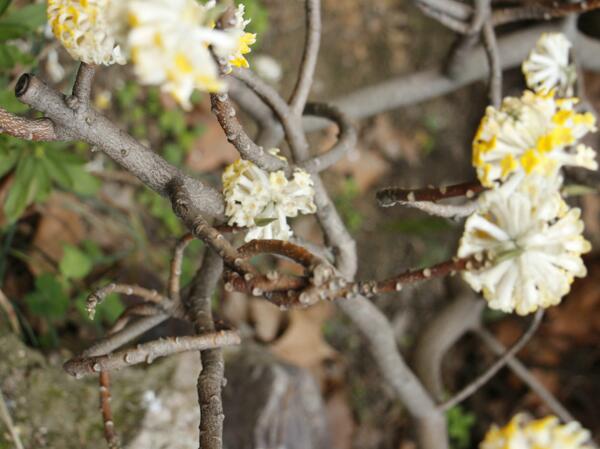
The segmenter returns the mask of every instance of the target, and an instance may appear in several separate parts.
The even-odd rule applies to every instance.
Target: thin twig
[[[193,235],[188,233],[179,239],[174,250],[170,268],[168,284],[168,295],[171,300],[176,303],[180,303],[180,282],[182,267],[184,252],[188,245],[194,239]]]
[[[88,297],[86,302],[86,306],[90,319],[94,318],[95,313],[97,306],[101,304],[108,295],[115,293],[124,294],[128,296],[138,296],[146,301],[159,304],[167,301],[167,298],[160,294],[155,290],[149,290],[137,285],[133,285],[112,283],[91,293]]]
[[[536,332],[542,320],[544,313],[544,309],[539,309],[536,313],[527,330],[515,344],[507,351],[491,366],[481,375],[447,401],[439,405],[439,409],[444,412],[459,404],[477,391],[497,374],[508,362],[512,358],[526,345]]]
[[[100,407],[102,415],[104,429],[104,433],[109,449],[120,449],[120,444],[118,436],[115,431],[115,427],[110,403],[111,399],[110,386],[110,376],[108,372],[102,371],[99,375],[99,379]]]
[[[19,433],[15,427],[11,416],[5,401],[4,394],[0,388],[0,417],[5,424],[12,439],[16,449],[24,449]]]
[[[515,355],[507,359],[507,366],[541,398],[554,414],[556,414],[564,423],[575,421],[575,418],[560,402],[527,368]],[[502,356],[507,353],[506,347],[495,338],[493,334],[483,327],[480,326],[475,328],[475,334],[498,356]]]
[[[411,202],[434,202],[445,199],[464,196],[468,198],[471,198],[484,190],[483,186],[477,181],[471,181],[463,183],[448,186],[436,187],[430,187],[418,189],[405,189],[397,187],[389,187],[378,191],[376,196],[379,206],[384,207],[390,207],[400,203],[404,205]]]
[[[502,97],[502,66],[494,27],[491,20],[487,20],[483,27],[483,38],[484,46],[488,60],[489,72],[489,79],[488,83],[489,93],[489,97],[491,104],[495,107],[499,109]]]
[[[221,331],[197,336],[177,337],[157,340],[113,353],[109,354],[89,357],[76,357],[66,362],[63,367],[68,374],[77,377],[89,374],[96,374],[102,371],[111,371],[145,362],[149,364],[158,358],[187,351],[198,351],[240,344],[240,337],[238,333],[233,331]]]
[[[320,46],[321,32],[322,25],[321,24],[320,0],[305,0],[306,18],[306,34],[302,59],[299,72],[298,78],[289,102],[292,114],[296,117],[300,117],[303,111],[312,86]]]
[[[119,332],[124,329],[127,324],[135,317],[148,317],[158,315],[165,312],[163,309],[152,303],[144,303],[140,304],[136,304],[129,307],[125,310],[113,324],[108,333],[113,334]]]
[[[502,25],[519,21],[532,20],[548,20],[563,17],[572,14],[579,14],[600,8],[600,0],[585,0],[587,1],[567,2],[533,2],[525,6],[504,8],[495,10],[493,16],[493,22],[495,26]]]
[[[468,4],[453,0],[415,0],[418,7],[426,7],[438,10],[438,11],[454,18],[455,19],[465,21],[472,15],[472,8]]]
[[[435,216],[453,219],[461,218],[469,216],[477,209],[477,201],[469,201],[463,204],[458,205],[448,204],[439,204],[434,202],[422,201],[407,202],[399,201],[395,203],[402,206],[420,210],[430,215]]]
[[[236,112],[234,107],[226,93],[219,94],[210,94],[212,110],[223,130],[227,139],[236,149],[240,154],[242,158],[251,161],[259,167],[269,172],[281,170],[288,170],[287,162],[271,154],[256,144],[246,133],[236,116]]]
[[[337,108],[331,105],[323,103],[308,103],[305,109],[305,114],[315,116],[324,117],[332,121],[337,125],[339,130],[338,138],[335,145],[325,153],[314,157],[302,163],[301,166],[310,173],[323,171],[335,164],[340,160],[351,150],[355,147],[357,139],[357,132],[356,128],[350,121],[348,117]]]

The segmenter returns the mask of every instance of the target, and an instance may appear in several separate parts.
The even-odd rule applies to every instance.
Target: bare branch
[[[355,147],[357,139],[357,134],[356,127],[352,124],[347,116],[334,106],[323,103],[310,103],[306,105],[305,114],[327,118],[337,124],[339,131],[338,139],[335,145],[324,154],[314,157],[302,163],[301,166],[309,172],[320,172],[325,170],[333,165],[343,158],[349,151]]]
[[[436,20],[443,25],[448,28],[458,33],[463,34],[468,34],[470,30],[470,27],[465,21],[457,19],[445,13],[445,12],[420,2],[418,2],[419,7],[424,14]]]
[[[16,91],[19,100],[44,114],[53,122],[58,136],[67,136],[73,139],[82,140],[100,149],[117,163],[140,179],[145,185],[164,196],[168,196],[168,185],[176,178],[183,185],[192,204],[209,216],[222,218],[224,210],[222,194],[214,189],[206,186],[198,180],[184,174],[177,168],[169,164],[160,156],[144,146],[105,117],[91,108],[84,107],[76,109],[71,108],[63,95],[49,87],[34,76],[26,74],[18,80]]]
[[[435,216],[453,219],[462,218],[469,216],[477,210],[477,203],[474,201],[470,201],[460,205],[446,204],[440,204],[432,202],[422,201],[407,202],[399,201],[395,203],[402,206],[420,210],[430,215]]]
[[[538,380],[515,355],[507,359],[507,366],[540,397],[551,410],[555,414],[564,422],[576,421],[575,417],[571,414],[549,390]],[[502,356],[506,354],[507,350],[494,336],[491,332],[479,325],[475,330],[475,334],[498,356]]]
[[[444,412],[459,404],[477,391],[498,373],[508,362],[512,358],[524,347],[535,333],[541,323],[544,313],[544,309],[539,309],[536,313],[527,330],[517,342],[507,351],[485,372],[460,391],[447,401],[440,405],[439,409]]]
[[[46,118],[38,119],[32,119],[20,117],[13,114],[0,107],[0,132],[21,139],[36,141],[51,141],[60,140],[56,134],[54,125],[52,121]]]
[[[93,319],[95,314],[96,308],[110,293],[117,293],[124,294],[128,296],[138,296],[149,302],[158,303],[166,302],[167,298],[161,295],[155,290],[149,290],[136,285],[120,284],[112,283],[91,293],[88,297],[86,302],[86,306],[90,319]]]
[[[489,72],[489,96],[491,104],[496,108],[500,107],[502,96],[502,69],[499,51],[493,24],[492,24],[491,20],[487,20],[483,27],[483,38],[484,46],[488,60]]]
[[[120,442],[114,428],[114,422],[110,403],[111,399],[110,386],[110,376],[108,372],[102,371],[99,376],[100,407],[102,415],[104,429],[104,433],[109,449],[120,449]]]
[[[88,64],[81,62],[78,70],[73,88],[72,95],[79,103],[76,107],[88,107],[91,99],[92,87],[97,68],[97,66]]]
[[[298,78],[289,102],[292,114],[297,117],[301,116],[312,86],[316,66],[319,52],[321,35],[321,7],[320,0],[305,0],[306,18],[306,34],[303,55]]]
[[[253,140],[246,133],[236,116],[236,112],[234,107],[226,93],[219,94],[210,94],[212,110],[224,131],[226,138],[236,149],[240,154],[242,158],[252,162],[261,168],[269,172],[288,169],[287,162],[267,152],[261,147],[255,144]]]
[[[124,329],[127,324],[135,317],[148,317],[158,315],[164,313],[164,310],[154,304],[148,303],[139,304],[133,305],[127,308],[113,324],[108,333],[110,335],[119,332]]]
[[[436,187],[430,187],[418,189],[405,189],[397,187],[388,187],[377,192],[376,197],[380,207],[390,207],[398,204],[407,205],[404,203],[421,202],[434,202],[445,199],[464,196],[470,198],[484,190],[483,186],[477,181],[471,181],[463,183],[448,186]]]
[[[528,20],[548,20],[563,17],[572,14],[579,14],[600,8],[600,0],[585,0],[587,1],[569,2],[532,2],[523,6],[515,7],[511,7],[495,10],[493,16],[493,22],[495,26],[503,25],[509,23]]]
[[[454,0],[415,0],[415,2],[419,8],[425,7],[433,9],[452,17],[455,19],[465,21],[472,15],[472,8],[467,4]]]
[[[197,386],[200,411],[200,448],[207,449],[223,449],[223,425],[224,417],[221,392],[223,386],[224,366],[223,355],[221,349],[212,349],[200,352],[202,370],[199,376]],[[202,266],[192,282],[191,290],[186,302],[188,310],[188,316],[193,323],[198,334],[215,331],[212,309],[212,296],[223,270],[223,262],[219,255],[211,249],[206,250]]]
[[[96,374],[102,371],[109,371],[118,370],[128,366],[132,366],[141,363],[152,363],[155,359],[177,353],[218,348],[239,344],[241,340],[237,332],[229,331],[221,331],[197,336],[178,337],[158,340],[138,345],[134,348],[126,349],[110,354],[87,357],[77,357],[66,362],[63,367],[67,373],[75,377],[79,377],[89,374]]]
[[[169,297],[173,302],[178,303],[180,302],[180,282],[183,258],[185,250],[194,237],[192,234],[187,234],[178,240],[174,250],[169,273],[168,287]]]

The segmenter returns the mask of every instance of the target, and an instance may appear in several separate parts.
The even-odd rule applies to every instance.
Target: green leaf
[[[96,313],[95,320],[106,322],[110,324],[117,320],[122,313],[125,309],[125,308],[118,294],[112,293],[106,297],[102,303],[96,308]]]
[[[27,26],[17,23],[13,23],[2,20],[0,20],[0,41],[3,41],[15,39],[22,37],[28,34],[30,31]]]
[[[69,300],[65,292],[63,287],[57,278],[50,274],[44,274],[36,278],[35,283],[36,289],[25,297],[25,301],[31,312],[35,315],[52,320],[57,320],[63,318],[67,312],[69,307]]]
[[[91,196],[95,195],[102,185],[99,180],[88,172],[85,169],[82,165],[66,165],[65,167],[72,181],[72,189],[75,193],[86,196]]]
[[[59,186],[70,191],[73,187],[73,181],[69,173],[60,157],[56,157],[57,151],[48,150],[45,157],[42,159],[45,169],[52,180],[59,184]]]
[[[36,168],[37,162],[36,158],[28,156],[20,157],[15,174],[15,178],[10,190],[4,206],[4,212],[10,222],[16,221],[28,205],[33,201],[36,196],[38,188],[38,181],[35,176],[38,169]]]
[[[64,253],[59,265],[60,272],[68,279],[79,279],[83,278],[89,274],[93,266],[92,261],[87,255],[76,247],[71,245],[65,245],[63,249]]]
[[[8,112],[17,113],[21,113],[27,111],[28,107],[19,101],[12,90],[0,90],[0,106],[7,110]]]
[[[0,0],[0,16],[2,16],[10,4],[11,4],[12,0]]]
[[[16,64],[20,63],[29,65],[33,63],[34,59],[31,55],[26,54],[20,51],[16,46],[12,45],[0,44],[0,69],[8,70],[13,68]]]
[[[14,167],[18,159],[19,153],[11,148],[7,148],[3,147],[5,148],[0,148],[0,177],[4,176],[8,172]]]
[[[3,28],[7,23],[16,24],[26,27],[29,31],[34,31],[45,24],[47,19],[45,2],[42,3],[32,4],[18,9],[1,20],[0,21],[0,28]]]

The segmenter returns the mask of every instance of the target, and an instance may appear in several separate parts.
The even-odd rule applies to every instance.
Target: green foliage
[[[9,223],[16,221],[28,206],[35,202],[42,202],[51,192],[53,185],[87,196],[95,194],[99,187],[99,181],[87,172],[84,167],[84,159],[70,152],[64,144],[50,143],[32,145],[28,142],[0,135],[0,176],[6,175],[9,171],[14,170],[14,179],[4,206],[4,212]]]
[[[0,32],[0,42],[25,37],[35,32],[46,23],[46,7],[45,3],[34,4],[23,7],[9,13],[7,9],[11,2],[4,0],[0,2]]]
[[[67,245],[63,247],[64,253],[59,265],[60,273],[67,279],[81,279],[88,275],[92,269],[93,263],[91,258],[86,253],[71,245]]]
[[[146,207],[148,212],[162,223],[162,224],[170,234],[178,235],[182,233],[183,231],[181,223],[174,213],[171,206],[170,202],[166,199],[148,190],[143,190],[138,197],[140,203]]]
[[[460,406],[456,406],[447,411],[448,428],[448,432],[452,449],[468,449],[471,445],[471,431],[476,421],[476,417],[473,413],[466,410]]]
[[[341,190],[335,198],[334,201],[337,208],[348,229],[352,233],[357,232],[362,226],[364,219],[356,207],[356,201],[360,194],[359,188],[354,178],[349,177],[344,180]]]
[[[58,278],[48,273],[38,276],[35,280],[35,290],[27,295],[25,298],[26,303],[31,313],[35,315],[46,319],[51,322],[63,319],[69,309],[69,299],[65,287]]]

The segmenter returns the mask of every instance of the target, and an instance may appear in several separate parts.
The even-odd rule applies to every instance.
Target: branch
[[[397,187],[389,187],[378,191],[376,196],[379,206],[384,207],[390,207],[399,204],[406,205],[406,203],[419,202],[434,202],[445,199],[464,196],[470,198],[484,190],[483,186],[477,181],[471,181],[463,183],[448,186],[436,187],[430,187],[418,189],[405,189]]]
[[[109,371],[118,370],[128,366],[132,366],[141,363],[152,363],[155,359],[173,354],[190,351],[198,351],[240,344],[240,336],[234,331],[221,331],[197,336],[191,336],[162,339],[138,345],[136,347],[109,354],[89,357],[77,357],[66,362],[63,367],[67,373],[75,377],[79,377],[89,374],[96,374],[102,371]]]
[[[320,47],[321,29],[321,23],[320,0],[305,0],[306,18],[306,34],[303,55],[298,78],[289,102],[292,114],[296,117],[300,117],[306,103],[312,85]]]
[[[259,167],[269,172],[281,170],[289,171],[287,162],[267,152],[256,144],[247,134],[236,117],[236,112],[234,107],[226,93],[210,95],[211,100],[212,110],[224,131],[226,138],[236,149],[240,154],[242,158],[251,161]]]
[[[223,423],[224,417],[221,392],[223,386],[224,370],[223,352],[219,349],[212,349],[200,352],[202,368],[197,385],[200,414],[200,447],[204,449],[223,449]],[[191,290],[186,302],[188,311],[188,316],[193,323],[198,334],[215,331],[212,309],[212,295],[221,275],[223,268],[222,259],[211,249],[206,250],[202,266],[192,282]]]
[[[97,70],[97,66],[88,64],[82,62],[79,66],[72,92],[72,98],[76,99],[78,103],[77,108],[82,106],[85,108],[89,107],[91,97],[93,81]]]
[[[494,11],[493,18],[493,22],[494,26],[502,25],[519,21],[532,20],[547,20],[564,17],[571,14],[579,14],[591,11],[600,8],[600,0],[585,0],[587,1],[569,2],[550,2],[546,3],[542,2],[537,2],[518,7],[505,8]]]
[[[114,428],[114,422],[110,403],[111,399],[110,386],[110,376],[108,372],[102,371],[99,375],[100,407],[103,421],[105,438],[108,444],[109,449],[120,449],[120,445],[119,440]]]
[[[164,310],[154,304],[148,303],[143,303],[141,304],[136,304],[129,307],[125,310],[113,324],[108,333],[109,334],[113,334],[119,332],[124,329],[127,324],[135,317],[150,317],[164,313]]]
[[[576,420],[552,393],[538,380],[515,355],[507,359],[507,366],[540,397],[551,410],[555,414],[564,422],[570,422]],[[507,349],[495,338],[493,334],[484,328],[480,326],[474,329],[476,334],[497,356],[502,356],[507,353]]]
[[[494,107],[499,108],[502,100],[502,69],[499,51],[493,24],[492,24],[491,20],[487,20],[483,27],[483,38],[484,46],[488,60],[489,74],[489,98],[491,103]]]
[[[183,258],[185,250],[193,238],[193,234],[187,234],[178,240],[174,250],[170,268],[168,284],[168,295],[171,300],[176,303],[180,303],[180,282]]]
[[[51,141],[60,140],[55,131],[54,125],[52,121],[46,118],[38,119],[32,119],[20,117],[8,112],[0,107],[0,132],[11,136],[17,138],[34,141]]]
[[[149,290],[136,285],[120,284],[112,283],[91,293],[86,300],[86,309],[88,312],[90,320],[94,318],[96,307],[102,303],[107,296],[113,293],[117,293],[124,294],[128,296],[138,296],[149,302],[159,304],[167,301],[167,298],[161,295],[155,290]]]
[[[453,219],[455,219],[467,217],[474,213],[477,208],[477,203],[474,201],[470,201],[460,205],[444,204],[439,204],[432,202],[421,201],[407,202],[398,201],[397,204],[403,206],[420,210],[430,215],[435,216]]]
[[[533,336],[541,323],[544,313],[544,309],[539,309],[536,313],[527,330],[517,342],[507,351],[485,372],[460,391],[447,401],[440,405],[439,409],[444,412],[459,404],[477,391],[491,379],[507,364],[509,359],[513,358],[528,342]]]
[[[324,154],[312,158],[302,163],[301,166],[310,173],[317,173],[325,170],[333,165],[343,158],[349,151],[355,147],[357,140],[357,132],[356,127],[352,124],[347,116],[334,106],[323,103],[308,103],[305,109],[305,114],[329,119],[337,125],[339,130],[338,138],[336,144]]]
[[[8,321],[13,330],[16,335],[21,336],[21,331],[19,323],[18,317],[13,306],[11,302],[0,288],[0,306],[5,312],[7,316]]]
[[[45,114],[54,124],[57,136],[67,136],[73,140],[81,140],[100,149],[118,164],[141,180],[145,185],[163,196],[168,196],[168,185],[176,178],[184,185],[191,203],[208,216],[223,218],[224,207],[222,195],[214,189],[187,175],[165,161],[161,156],[147,148],[119,128],[107,118],[91,108],[80,105],[77,109],[70,107],[64,96],[48,86],[32,75],[26,74],[19,79],[16,88],[16,94],[20,101]]]
[[[0,419],[4,422],[16,449],[25,449],[20,438],[18,430],[15,427],[11,416],[5,400],[4,395],[0,388]]]
[[[413,365],[417,374],[427,389],[437,400],[442,400],[444,393],[444,388],[442,380],[442,366],[443,358],[451,347],[468,331],[475,328],[480,323],[481,313],[485,307],[485,301],[475,300],[473,293],[461,294],[459,298],[445,306],[433,319],[428,322],[420,333],[414,351],[414,361]]]

